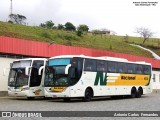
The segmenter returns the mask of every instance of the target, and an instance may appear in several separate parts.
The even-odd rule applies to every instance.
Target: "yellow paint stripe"
[[[150,76],[148,75],[143,75],[129,74],[122,74],[117,78],[118,79],[114,81],[116,82],[110,81],[110,79],[106,78],[108,79],[106,84],[108,85],[106,86],[116,86],[114,85],[119,86],[123,86],[121,85],[128,86],[134,86],[132,85],[139,86],[145,86],[149,81]]]

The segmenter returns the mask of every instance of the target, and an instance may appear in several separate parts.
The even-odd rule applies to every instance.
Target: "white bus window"
[[[116,73],[117,71],[117,63],[115,62],[108,62],[108,72],[112,73]]]
[[[38,71],[40,67],[44,65],[44,61],[40,60],[35,60],[33,63],[33,65],[31,73],[30,83],[30,87],[39,86],[41,82],[42,74],[40,75],[38,75]],[[42,72],[43,74],[43,69]]]
[[[127,73],[131,73],[129,74],[134,73],[135,73],[135,68],[134,64],[128,64],[127,67]]]
[[[40,60],[36,60],[34,61],[32,66],[35,68],[39,69],[40,67],[44,65],[44,61]]]
[[[96,60],[90,59],[85,59],[84,70],[85,71],[96,71]]]
[[[81,58],[76,58],[76,57],[72,59],[72,65],[75,69],[76,82],[77,81],[80,79],[80,78],[82,74],[83,64],[83,60],[85,59]]]
[[[143,66],[141,65],[135,65],[135,70],[137,74],[143,74]]]
[[[124,63],[118,63],[118,72],[121,73],[126,73],[127,69],[126,68],[126,64]]]
[[[97,61],[97,71],[104,72],[105,72],[107,67],[106,66],[105,61]]]
[[[23,68],[29,66],[30,66],[32,61],[30,60],[24,60],[20,61],[17,61],[13,62],[13,64],[12,68]]]
[[[151,74],[151,70],[150,66],[144,66],[144,74]]]

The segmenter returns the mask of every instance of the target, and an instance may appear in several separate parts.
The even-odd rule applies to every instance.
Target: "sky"
[[[99,29],[108,29],[115,32],[119,35],[125,36],[126,34],[130,36],[140,36],[135,32],[137,28],[144,27],[149,29],[155,33],[153,37],[160,38],[160,4],[159,0],[12,0],[12,13],[16,14],[20,14],[26,16],[27,20],[27,24],[31,26],[39,26],[40,23],[43,23],[51,19],[55,25],[62,24],[69,22],[73,23],[76,27],[81,24],[85,24],[88,25],[90,30]],[[10,13],[10,0],[0,0],[0,21],[7,21]],[[155,4],[151,4],[151,2],[156,2]],[[141,2],[136,4],[135,2]]]

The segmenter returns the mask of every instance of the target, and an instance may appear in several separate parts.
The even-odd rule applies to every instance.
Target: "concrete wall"
[[[11,58],[0,57],[0,96],[4,96],[6,93],[8,89],[8,77],[9,73],[10,63],[12,63],[14,59],[15,60],[17,59]]]
[[[159,71],[153,70],[152,73],[152,82],[151,80],[152,85],[152,89],[160,89],[160,69]]]

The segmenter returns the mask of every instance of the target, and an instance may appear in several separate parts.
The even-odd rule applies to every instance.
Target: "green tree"
[[[54,22],[53,24],[52,20],[48,21],[46,21],[46,27],[50,29],[52,29],[54,25]]]
[[[78,26],[77,29],[78,31],[87,32],[88,32],[89,28],[87,25],[83,24],[82,24]]]
[[[71,31],[75,31],[76,29],[76,27],[70,22],[68,22],[64,25],[66,30]]]
[[[40,27],[44,27],[50,29],[54,28],[54,22],[53,24],[52,20],[48,21],[44,22],[46,23],[42,23],[41,22]]]
[[[59,30],[63,30],[64,29],[64,25],[60,24],[58,24],[57,29]]]
[[[8,21],[16,24],[26,24],[25,21],[27,18],[25,16],[18,14],[11,14],[9,15],[10,21]]]

